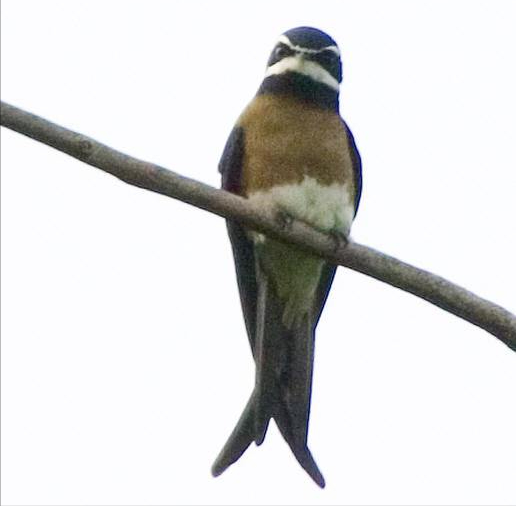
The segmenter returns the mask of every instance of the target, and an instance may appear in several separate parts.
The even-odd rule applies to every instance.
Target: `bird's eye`
[[[292,52],[289,48],[284,45],[280,44],[275,48],[274,52],[275,56],[279,59],[286,57],[292,54]]]

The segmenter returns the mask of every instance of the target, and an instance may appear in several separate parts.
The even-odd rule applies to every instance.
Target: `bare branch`
[[[127,183],[180,200],[223,217],[236,220],[248,227],[263,232],[272,237],[295,244],[332,262],[355,270],[413,294],[487,331],[516,351],[516,317],[507,310],[468,291],[438,276],[400,261],[366,246],[351,242],[337,250],[333,239],[299,222],[294,222],[286,228],[283,223],[254,206],[245,199],[175,173],[159,166],[130,157],[92,139],[54,124],[42,118],[1,102],[1,125],[32,138],[113,175]]]

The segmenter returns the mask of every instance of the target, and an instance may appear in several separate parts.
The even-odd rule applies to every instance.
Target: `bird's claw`
[[[280,226],[282,230],[286,230],[291,228],[294,219],[290,214],[283,210],[277,210],[275,215],[275,219],[276,223]]]
[[[348,245],[349,241],[347,234],[344,233],[339,231],[331,231],[329,235],[332,239],[334,243],[334,251],[335,253],[339,251],[340,249],[345,247]]]

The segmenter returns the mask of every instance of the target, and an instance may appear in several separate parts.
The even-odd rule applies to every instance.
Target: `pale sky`
[[[412,296],[341,267],[318,329],[309,445],[325,477],[327,488],[321,491],[300,468],[274,426],[260,448],[253,447],[221,477],[213,479],[209,469],[241,413],[254,384],[254,368],[241,314],[232,258],[222,219],[170,199],[125,185],[113,177],[15,133],[2,129],[2,500],[3,504],[516,504],[516,354],[487,333]],[[516,313],[516,148],[516,3],[512,1],[301,1],[263,2],[2,0],[2,99],[142,159],[218,187],[217,163],[232,125],[260,84],[268,56],[280,32],[299,25],[313,25],[330,33],[340,46],[345,67],[340,110],[353,132],[363,160],[364,192],[352,233],[355,240],[437,273]]]

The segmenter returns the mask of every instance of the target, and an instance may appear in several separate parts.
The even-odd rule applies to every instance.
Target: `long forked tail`
[[[255,439],[255,419],[254,392],[253,392],[237,424],[217,458],[212,467],[212,472],[213,476],[218,476],[223,473],[226,469],[238,460]],[[274,416],[280,431],[300,465],[321,488],[325,488],[325,481],[311,453],[306,444],[301,444],[294,439],[290,425],[288,412],[284,411],[282,414],[278,414]]]
[[[307,446],[308,423],[309,419],[314,347],[314,328],[309,314],[301,324],[292,329],[286,328],[282,322],[283,309],[272,290],[267,287],[267,283],[262,279],[259,285],[257,305],[257,327],[254,355],[256,366],[256,381],[254,390],[236,426],[212,467],[212,475],[218,476],[239,459],[254,440],[257,445],[262,444],[270,419],[274,418],[281,433],[300,465],[320,487],[325,487],[325,481]]]

